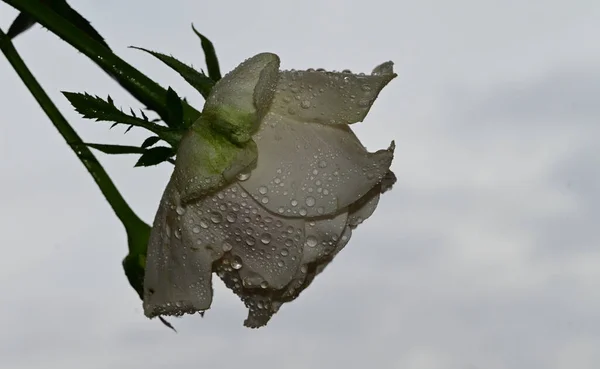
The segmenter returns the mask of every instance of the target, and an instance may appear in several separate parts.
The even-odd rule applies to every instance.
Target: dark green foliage
[[[154,56],[170,67],[178,73],[193,87],[206,99],[208,96],[215,82],[202,72],[200,72],[184,63],[171,56],[149,50],[142,48],[132,46],[132,48],[144,51]]]
[[[211,41],[203,35],[196,30],[192,23],[192,28],[195,34],[200,38],[202,47],[204,52],[208,72],[208,76],[215,82],[221,79],[221,74],[218,59],[216,55],[215,49]]]
[[[136,167],[143,166],[151,166],[159,164],[166,161],[172,161],[172,157],[176,154],[171,147],[160,146],[145,150],[143,154],[135,165]]]

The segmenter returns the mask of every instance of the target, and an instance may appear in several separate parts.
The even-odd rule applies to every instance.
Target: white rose
[[[174,172],[166,188],[155,218],[148,247],[144,285],[144,312],[149,317],[200,312],[209,309],[212,301],[212,272],[216,272],[250,309],[245,326],[256,327],[264,326],[282,304],[295,298],[347,243],[354,228],[374,212],[381,194],[394,183],[395,177],[389,170],[393,157],[394,143],[387,149],[368,153],[348,125],[363,120],[382,88],[395,77],[391,61],[376,67],[371,75],[318,71],[280,71],[277,54],[263,53],[246,60],[216,84],[207,100],[201,117],[186,134],[180,143]]]

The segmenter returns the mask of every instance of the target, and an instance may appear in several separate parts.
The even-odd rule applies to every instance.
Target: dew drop
[[[249,179],[250,177],[250,173],[240,173],[235,177],[240,181],[245,181]]]
[[[261,203],[266,204],[269,202],[269,198],[265,196],[265,198],[264,196],[261,200]]]
[[[195,225],[192,229],[193,233],[197,234],[200,233],[200,227],[196,226]]]
[[[249,235],[246,239],[246,244],[250,246],[256,245],[255,244],[256,241],[255,241],[254,237],[250,236]]]
[[[216,224],[221,223],[222,219],[222,215],[219,213],[213,213],[211,216],[211,221]]]
[[[281,253],[282,257],[283,255],[284,257],[289,255],[289,253],[288,249],[284,248],[283,248],[280,253]]]
[[[258,192],[263,195],[267,194],[268,190],[266,186],[261,186],[258,188]]]
[[[271,235],[268,233],[263,233],[260,238],[262,243],[265,244],[269,244],[271,241]]]
[[[325,160],[321,160],[318,165],[321,168],[325,168],[327,166],[327,162]]]
[[[299,210],[299,214],[302,216],[306,216],[307,212],[308,211],[304,208],[300,208]]]
[[[316,202],[314,197],[308,196],[305,201],[306,205],[310,207],[314,206]],[[303,215],[307,215],[305,214],[300,214]]]
[[[302,107],[300,108],[306,109],[310,108],[311,104],[310,101],[306,100],[303,100],[300,105]]]
[[[231,262],[231,267],[236,270],[237,270],[241,269],[243,265],[241,260],[238,256],[234,256]]]
[[[318,242],[316,238],[317,237],[315,237],[311,235],[306,238],[306,245],[310,247],[314,247],[316,246]]]
[[[236,214],[234,213],[228,213],[226,216],[227,221],[231,223],[235,222],[237,218]]]
[[[186,211],[183,207],[179,206],[177,206],[176,209],[177,214],[180,215],[184,215]]]
[[[222,245],[222,249],[224,252],[228,252],[232,250],[233,247],[229,242],[225,241]]]

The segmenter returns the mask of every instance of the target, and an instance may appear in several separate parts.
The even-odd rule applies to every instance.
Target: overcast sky
[[[392,167],[399,179],[392,192],[385,193],[375,214],[355,231],[351,241],[334,261],[295,302],[283,306],[266,328],[251,330],[241,326],[247,311],[241,302],[215,278],[215,300],[207,315],[173,319],[178,335],[143,316],[140,300],[126,281],[120,264],[127,251],[124,231],[87,172],[66,145],[4,58],[0,56],[0,226],[3,250],[0,265],[0,367],[13,369],[130,368],[156,369],[169,367],[228,368],[569,369],[596,369],[600,367],[600,27],[600,4],[597,0],[547,1],[480,0],[366,1],[116,1],[71,0],[71,4],[93,23],[117,54],[165,86],[170,85],[200,108],[203,100],[180,77],[147,54],[126,47],[133,44],[171,54],[195,66],[204,67],[204,56],[190,23],[214,41],[224,73],[255,53],[269,51],[280,55],[283,69],[320,68],[368,72],[382,61],[393,60],[399,77],[385,88],[365,121],[352,127],[372,152],[396,140],[396,156]],[[59,108],[87,142],[139,144],[148,135],[137,129],[123,136],[122,129],[81,119],[58,91],[64,90],[109,95],[121,106],[141,106],[89,60],[38,25],[15,40],[18,50]],[[133,169],[136,158],[98,156],[124,195],[143,220],[151,221],[173,166]],[[18,12],[0,3],[0,26],[5,32]]]

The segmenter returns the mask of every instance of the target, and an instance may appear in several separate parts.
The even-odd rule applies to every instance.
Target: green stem
[[[142,103],[159,114],[165,122],[168,117],[166,102],[166,90],[132,66],[117,56],[109,49],[89,36],[65,19],[56,13],[48,6],[39,1],[23,0],[2,0],[20,11],[29,14],[39,23],[84,54],[111,76],[123,87]],[[189,125],[198,118],[200,113],[195,109],[184,102],[184,118]]]
[[[39,104],[46,114],[94,179],[106,199],[128,232],[136,229],[147,228],[147,226],[132,210],[122,196],[102,166],[90,150],[84,145],[82,140],[71,126],[66,120],[34,77],[14,47],[9,37],[0,29],[0,49]]]

